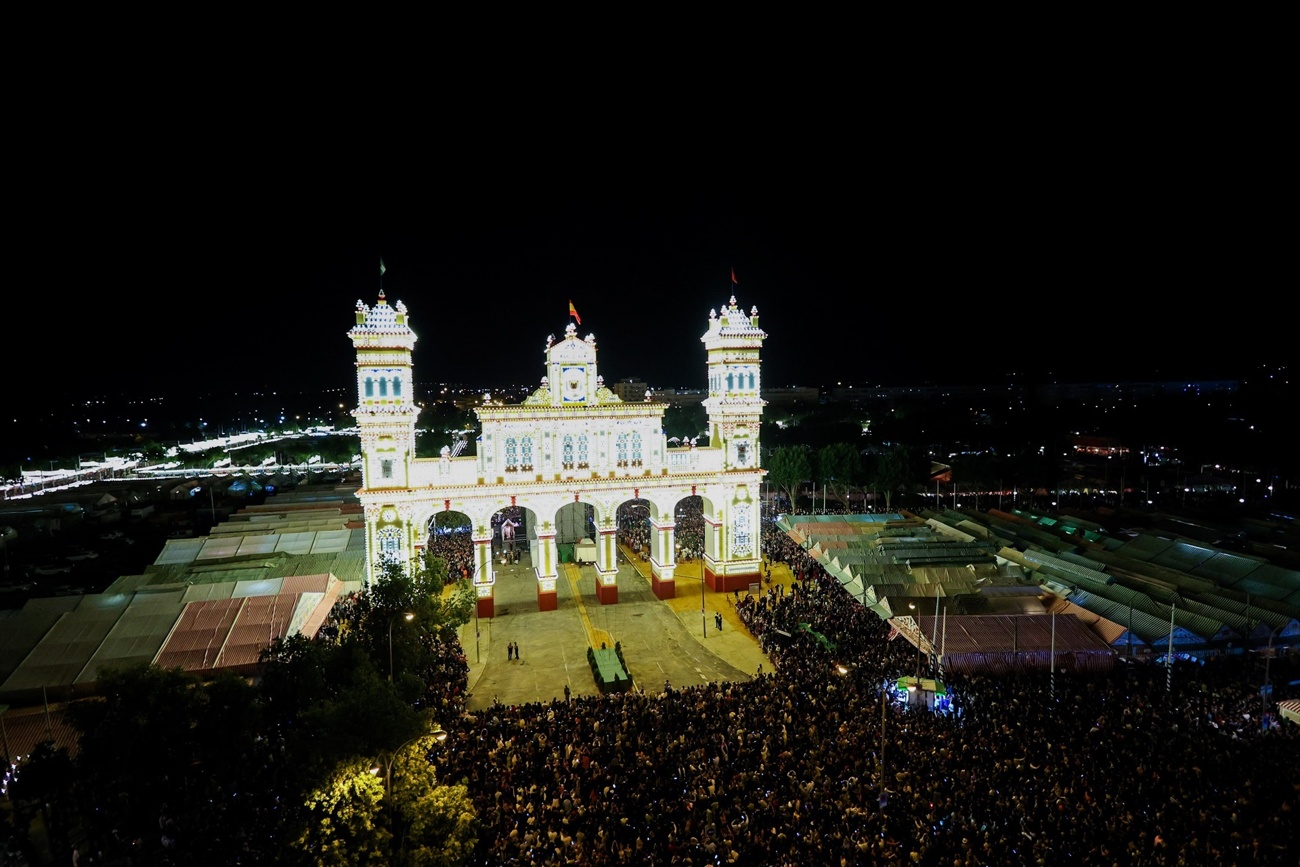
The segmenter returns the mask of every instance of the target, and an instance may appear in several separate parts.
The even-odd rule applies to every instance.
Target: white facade
[[[710,443],[707,447],[669,447],[663,428],[664,403],[623,401],[606,387],[598,372],[595,336],[580,338],[570,322],[561,341],[547,337],[541,386],[519,405],[484,405],[476,410],[481,426],[474,457],[452,457],[447,447],[438,458],[415,459],[415,423],[420,408],[413,401],[411,352],[416,340],[402,303],[390,308],[382,294],[373,308],[357,302],[357,325],[348,333],[357,350],[358,406],[353,413],[362,434],[363,482],[359,495],[365,510],[370,581],[384,556],[414,563],[436,511],[458,511],[469,516],[476,548],[475,576],[480,616],[492,616],[495,573],[491,552],[492,518],[499,510],[516,506],[532,512],[528,541],[542,611],[554,608],[558,572],[557,515],[572,502],[590,504],[595,515],[597,590],[601,603],[617,602],[616,510],[627,500],[642,499],[650,504],[652,572],[655,592],[663,599],[674,595],[674,508],[683,497],[701,496],[705,515],[704,573],[711,589],[730,592],[756,580],[761,563],[759,505],[762,477],[758,433],[761,416],[759,347],[766,336],[757,326],[757,311],[742,315],[734,303],[710,314],[709,330],[702,339],[708,352]]]

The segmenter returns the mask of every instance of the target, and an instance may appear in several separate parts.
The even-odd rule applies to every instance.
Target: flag
[[[383,260],[380,258],[379,268],[379,272],[382,277],[386,270],[386,268]]]
[[[887,641],[895,639],[899,634],[899,629],[895,626],[891,625],[891,627]]]
[[[731,269],[731,281],[733,285],[739,285],[735,275],[734,266]]]
[[[581,325],[581,319],[576,310],[572,301],[570,299],[569,304],[569,314],[575,321],[579,325]]]

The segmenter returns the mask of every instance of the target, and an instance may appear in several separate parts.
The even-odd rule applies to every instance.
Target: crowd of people
[[[481,824],[474,865],[848,865],[852,864],[993,865],[1293,865],[1300,762],[1300,727],[1263,721],[1256,662],[1236,655],[1164,668],[1134,667],[1048,679],[1048,674],[946,676],[952,710],[944,714],[909,705],[891,686],[916,663],[912,645],[890,640],[888,625],[863,608],[772,527],[763,539],[766,556],[788,563],[797,579],[789,594],[772,589],[741,601],[742,616],[766,649],[775,669],[748,681],[567,699],[460,714],[436,759],[443,782],[467,781]],[[1297,678],[1289,656],[1272,660],[1273,683],[1283,685]]]
[[[453,581],[471,579],[475,568],[474,545],[469,525],[431,532],[428,538],[428,551],[446,561],[448,568],[448,578]]]
[[[675,509],[674,520],[674,534],[675,562],[684,562],[702,558],[704,550],[704,520],[702,498],[694,496],[682,500]],[[647,561],[650,556],[651,526],[648,506],[634,501],[623,506],[619,511],[618,532],[618,543],[641,561]]]

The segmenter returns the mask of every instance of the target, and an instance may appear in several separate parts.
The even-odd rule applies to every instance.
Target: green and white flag
[[[381,277],[385,273],[386,269],[385,265],[381,257],[380,259],[379,270]]]

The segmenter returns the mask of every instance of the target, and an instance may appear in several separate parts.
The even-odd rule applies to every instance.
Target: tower
[[[355,326],[348,332],[356,351],[357,405],[352,414],[357,422],[361,441],[364,502],[367,509],[367,563],[371,582],[377,560],[393,557],[405,563],[411,560],[419,539],[406,508],[398,508],[399,494],[412,487],[412,472],[415,455],[415,428],[419,410],[413,399],[412,351],[417,337],[407,323],[407,309],[401,301],[390,307],[381,289],[377,302],[372,308],[357,300]],[[374,495],[392,490],[392,503],[378,503]]]
[[[704,581],[715,591],[728,592],[747,586],[761,571],[761,517],[759,492],[763,475],[759,437],[762,413],[760,349],[767,335],[759,326],[756,305],[747,316],[738,308],[734,294],[720,313],[710,310],[708,331],[700,338],[707,352],[708,397],[703,403],[709,422],[709,448],[720,453],[721,469],[716,490],[727,492],[714,503],[714,516],[706,518]]]
[[[723,470],[753,470],[761,467],[759,432],[764,402],[761,398],[760,348],[767,334],[759,328],[757,307],[753,307],[748,315],[739,310],[734,295],[720,313],[710,310],[708,331],[701,337],[707,352],[708,397],[703,403],[709,419],[710,447],[723,449]]]

